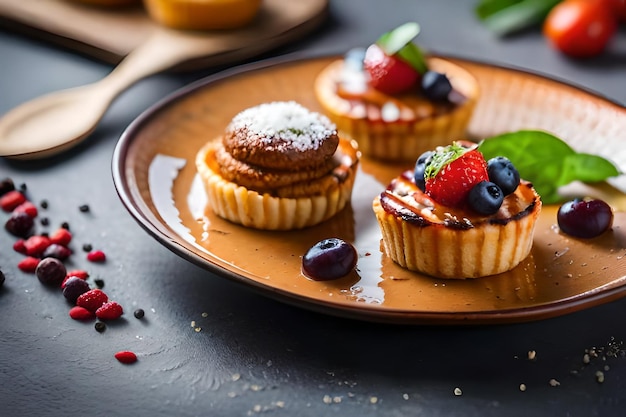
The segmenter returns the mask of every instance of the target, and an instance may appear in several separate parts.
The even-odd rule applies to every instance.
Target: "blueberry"
[[[70,303],[75,304],[78,297],[84,293],[90,290],[89,284],[83,279],[78,277],[73,276],[68,278],[65,282],[63,290],[63,295]]]
[[[10,178],[5,178],[1,180],[0,181],[0,196],[1,196],[11,191],[15,190],[15,186],[13,180]]]
[[[414,169],[414,178],[415,182],[419,189],[425,192],[425,177],[424,177],[426,165],[429,159],[434,153],[434,151],[427,151],[420,155],[417,160]]]
[[[329,280],[341,278],[346,275],[356,266],[357,260],[357,256],[356,249],[350,244],[339,238],[328,238],[317,243],[307,251],[302,260],[302,271],[305,276],[314,280]]]
[[[435,101],[446,101],[452,90],[452,86],[448,78],[445,74],[433,71],[426,71],[422,77],[422,89],[425,96],[429,99]]]
[[[606,202],[598,199],[582,200],[580,198],[564,203],[559,209],[557,213],[557,221],[560,229],[565,233],[574,237],[587,238],[592,238],[600,235],[611,228],[614,216],[612,209]]]
[[[0,287],[2,287],[5,281],[5,275],[1,270],[0,272]]]
[[[513,164],[508,158],[502,156],[498,156],[489,160],[487,163],[488,176],[490,181],[498,185],[501,189],[505,196],[513,193],[518,186],[520,181],[520,174]]]
[[[504,195],[499,186],[489,181],[481,181],[470,190],[468,197],[469,206],[478,213],[484,215],[491,215],[496,213],[503,203]]]
[[[34,225],[34,221],[32,217],[25,212],[18,211],[14,211],[6,222],[5,225],[5,229],[10,233],[15,236],[20,237],[26,237],[29,233]]]
[[[38,264],[36,268],[35,273],[40,282],[47,285],[58,285],[62,282],[65,277],[67,272],[65,267],[63,263],[58,259],[49,257],[41,260]]]

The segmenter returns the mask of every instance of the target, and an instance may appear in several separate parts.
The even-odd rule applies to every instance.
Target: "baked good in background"
[[[383,35],[365,50],[356,47],[321,71],[315,82],[314,89],[316,97],[328,117],[337,125],[338,129],[356,140],[364,156],[391,161],[414,161],[422,152],[453,141],[465,138],[466,130],[479,96],[478,82],[470,73],[455,63],[436,57],[426,57],[422,51],[412,40],[420,32],[417,23],[407,23]]]
[[[441,278],[476,278],[505,272],[514,268],[528,256],[532,247],[535,225],[542,206],[541,200],[531,183],[519,178],[519,174],[507,158],[499,157],[486,161],[475,144],[467,143],[454,143],[425,153],[417,161],[414,171],[406,171],[392,181],[384,191],[373,200],[373,209],[381,230],[384,252],[395,262],[404,268]]]
[[[196,165],[207,194],[210,208],[219,216],[232,222],[257,229],[274,230],[298,229],[318,224],[340,212],[350,201],[360,155],[355,142],[339,135],[334,124],[325,116],[307,109],[294,101],[278,101],[258,105],[244,110],[233,118],[221,136],[208,142],[197,154]]]
[[[140,5],[142,2],[142,0],[68,0],[72,2],[85,4],[99,7],[108,8],[125,7],[135,5]]]
[[[144,0],[145,8],[152,19],[165,26],[175,29],[200,30],[215,30],[234,29],[246,26],[252,22],[261,7],[262,0]]]
[[[68,1],[107,9],[134,6],[143,6],[151,19],[162,25],[173,29],[190,30],[225,30],[241,28],[252,23],[262,5],[262,0],[66,0]]]

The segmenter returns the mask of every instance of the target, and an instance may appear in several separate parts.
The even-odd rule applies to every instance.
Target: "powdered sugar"
[[[265,103],[245,110],[235,116],[227,129],[235,132],[246,128],[250,139],[259,140],[263,143],[276,145],[275,141],[282,142],[287,146],[300,151],[304,151],[319,148],[323,141],[330,136],[336,133],[336,126],[325,116],[307,109],[294,101]]]

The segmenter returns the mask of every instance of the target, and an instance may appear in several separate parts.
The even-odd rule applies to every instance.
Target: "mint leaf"
[[[476,7],[475,12],[479,18],[487,28],[499,36],[505,36],[542,23],[551,9],[562,0],[482,0]]]
[[[418,46],[413,43],[409,43],[396,54],[406,62],[410,64],[415,70],[421,74],[424,74],[428,69],[426,61],[423,53]]]
[[[414,22],[408,22],[382,35],[376,42],[386,55],[390,56],[397,55],[403,60],[409,64],[417,71],[421,74],[427,72],[427,65],[423,53],[419,47],[411,41],[420,33],[420,28],[418,24]]]
[[[496,136],[483,140],[479,145],[479,149],[487,160],[496,156],[505,156],[515,165],[519,172],[521,177],[532,182],[545,204],[553,204],[561,201],[558,188],[577,180],[584,182],[597,182],[621,174],[618,168],[611,162],[599,156],[585,153],[578,153],[562,140],[547,132],[531,130],[522,130]]]
[[[475,12],[478,17],[482,20],[487,18],[492,15],[517,3],[521,2],[523,0],[480,0],[475,8]]]
[[[420,28],[418,24],[414,22],[408,22],[380,36],[376,43],[387,55],[391,56],[400,51],[403,47],[409,43],[419,34]]]

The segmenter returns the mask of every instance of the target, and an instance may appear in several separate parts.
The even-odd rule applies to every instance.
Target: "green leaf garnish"
[[[403,48],[398,52],[398,56],[406,62],[408,62],[418,73],[423,74],[428,70],[427,64],[423,53],[419,47],[413,43],[409,43]]]
[[[437,149],[428,162],[425,169],[424,176],[426,180],[436,177],[440,170],[445,166],[455,160],[468,151],[468,149],[454,142],[455,143]]]
[[[557,203],[562,200],[558,192],[559,187],[566,185],[574,181],[591,182],[598,182],[621,174],[620,170],[611,162],[600,156],[584,153],[578,153],[562,140],[553,135],[546,132],[533,130],[522,130],[496,136],[483,140],[479,145],[479,149],[487,160],[496,156],[505,156],[515,165],[521,177],[531,182],[546,204]]]
[[[481,0],[478,4],[475,9],[476,14],[486,27],[499,36],[505,36],[524,29],[541,24],[549,12],[560,0]]]
[[[376,42],[386,54],[390,56],[395,54],[406,45],[412,41],[420,32],[420,26],[414,22],[408,22],[390,31],[383,34]]]
[[[380,36],[376,43],[383,51],[386,55],[391,56],[396,54],[402,59],[411,65],[417,71],[422,74],[427,71],[427,65],[423,53],[419,47],[411,41],[420,33],[420,28],[418,24],[414,22],[408,22]]]

